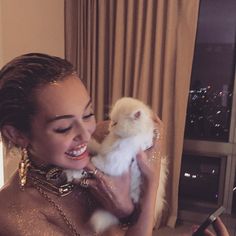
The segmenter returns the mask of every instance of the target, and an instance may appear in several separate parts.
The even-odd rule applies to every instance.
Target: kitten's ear
[[[134,120],[138,120],[141,116],[141,112],[142,111],[138,110],[134,112],[132,116]]]

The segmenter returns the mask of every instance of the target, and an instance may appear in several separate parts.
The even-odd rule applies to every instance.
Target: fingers
[[[82,178],[84,179],[79,179],[81,180],[77,183],[83,188],[92,188],[97,189],[98,184],[96,180],[94,179]]]
[[[80,187],[89,189],[97,199],[98,200],[101,202],[106,202],[106,204],[111,204],[112,200],[113,199],[115,198],[114,194],[112,191],[113,188],[111,184],[109,184],[105,181],[100,179],[82,178],[78,183]]]
[[[102,202],[106,199],[106,203],[109,204],[110,204],[110,199],[113,199],[114,197],[110,191],[106,191],[108,190],[103,186],[103,182],[99,182],[95,179],[88,179],[84,178],[86,179],[81,179],[79,183],[80,187],[84,188],[88,188],[91,192],[92,193],[95,195],[98,200]],[[102,187],[102,192],[101,190]]]
[[[158,155],[156,155],[155,151],[153,148],[149,150],[144,152],[142,151],[139,152],[136,157],[138,165],[140,168],[142,173],[145,175],[151,176],[155,178],[155,174],[156,176],[158,172],[159,173],[158,169],[160,164],[160,160],[161,160]]]
[[[163,147],[163,135],[164,131],[163,127],[163,123],[157,115],[153,113],[153,120],[155,124],[155,127],[153,133],[153,146],[152,146],[156,151],[160,152],[160,156],[161,155]]]
[[[153,114],[153,120],[155,124],[156,128],[161,135],[162,135],[163,131],[163,125],[164,127],[163,123],[159,117],[154,113]]]
[[[213,227],[217,234],[217,235],[228,236],[229,236],[229,234],[225,226],[220,218],[218,217],[213,223]]]
[[[204,231],[204,236],[216,236],[214,234],[207,229],[205,230]]]
[[[85,179],[80,179],[80,181],[78,182],[80,186],[84,188],[88,188],[89,186],[89,179],[83,178]]]
[[[229,236],[229,234],[225,226],[219,217],[213,222],[213,225],[212,223],[215,232],[217,236]],[[215,236],[215,234],[210,231],[211,230],[205,229],[204,232],[204,236]],[[194,232],[196,231],[198,227],[193,231]]]
[[[215,236],[210,230],[206,229],[205,229],[203,233],[204,236]],[[192,228],[191,232],[192,230],[192,234],[196,232],[198,230],[199,226],[200,225],[193,225]]]
[[[152,164],[156,163],[160,158],[161,160],[161,151],[157,148],[155,147],[157,146],[153,146],[153,147],[145,151],[146,157],[147,155],[146,159],[147,161],[152,163]],[[145,157],[141,157],[144,159],[145,159]]]
[[[90,161],[84,169],[88,174],[92,175],[92,177],[102,179],[106,178],[105,177],[104,173],[98,169],[97,169]]]
[[[153,121],[157,124],[158,124],[162,125],[163,123],[159,117],[153,112],[153,117],[152,115]]]
[[[89,187],[95,189],[93,190],[103,189],[103,191],[107,191],[112,188],[111,180],[110,180],[109,176],[104,174],[103,172],[98,169],[91,163],[89,163],[84,169],[87,173],[88,174],[88,178],[85,180],[81,182],[81,180],[79,183],[81,187]],[[81,184],[82,182],[82,186]]]

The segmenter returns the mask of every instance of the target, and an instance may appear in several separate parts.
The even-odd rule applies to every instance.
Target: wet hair
[[[75,73],[74,69],[71,63],[70,63],[64,59],[57,57],[39,53],[30,53],[17,57],[5,65],[0,71],[0,130],[1,132],[4,125],[11,125],[26,134],[30,134],[30,126],[32,118],[37,111],[35,96],[35,91],[43,86],[57,81],[61,81],[69,75]],[[7,142],[6,137],[3,137],[4,141]]]

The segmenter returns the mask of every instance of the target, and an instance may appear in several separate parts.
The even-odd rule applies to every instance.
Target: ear
[[[9,125],[4,125],[2,129],[2,134],[9,140],[14,144],[19,147],[27,147],[29,143],[29,140],[25,134],[17,129],[13,126]]]
[[[142,111],[138,110],[134,112],[133,115],[134,120],[138,120],[141,116],[141,112]]]

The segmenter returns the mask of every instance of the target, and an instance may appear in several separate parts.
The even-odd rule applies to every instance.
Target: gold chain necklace
[[[46,171],[35,168],[32,164],[30,166],[27,178],[28,178],[32,181],[31,182],[35,189],[37,189],[41,196],[49,202],[62,218],[65,223],[71,232],[73,236],[79,236],[81,235],[77,232],[75,227],[67,217],[60,206],[47,194],[44,190],[48,191],[58,196],[63,197],[69,194],[73,191],[74,187],[75,186],[71,183],[65,183],[65,181],[63,185],[60,184],[57,186],[52,183],[50,183],[50,180],[59,180],[62,172],[59,168],[51,168],[50,170]]]
[[[58,196],[63,197],[69,194],[73,191],[74,187],[74,184],[70,183],[65,183],[61,185],[57,186],[56,186],[48,181],[33,175],[32,176],[29,172],[28,177],[29,178],[30,178],[34,184],[36,186],[40,185],[42,189],[43,189],[47,191],[57,195]]]
[[[69,220],[66,216],[62,209],[59,206],[52,198],[48,196],[48,195],[44,190],[34,183],[34,186],[43,197],[52,205],[54,209],[56,209],[59,214],[62,218],[65,223],[68,227],[72,233],[73,236],[80,236],[80,235],[77,231],[74,226]]]
[[[41,169],[35,168],[35,167],[31,165],[27,176],[31,181],[30,181],[34,187],[40,194],[45,200],[47,200],[58,213],[62,218],[65,223],[71,232],[73,236],[80,236],[72,222],[68,219],[66,215],[63,211],[61,207],[45,192],[47,191],[56,195],[60,197],[63,197],[71,193],[75,187],[73,183],[69,182],[64,182],[63,180],[63,184],[57,183],[55,186],[51,181],[55,181],[60,178],[62,172],[60,168],[52,168],[46,171]],[[95,236],[98,234],[94,233],[93,235]]]

